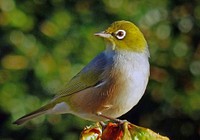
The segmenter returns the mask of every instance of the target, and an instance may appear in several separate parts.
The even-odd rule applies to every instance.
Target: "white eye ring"
[[[124,38],[126,36],[126,32],[123,30],[119,30],[115,32],[116,38],[120,40]]]

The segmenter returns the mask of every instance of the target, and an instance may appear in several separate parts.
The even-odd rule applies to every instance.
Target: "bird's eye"
[[[117,39],[121,39],[120,40],[124,38],[126,34],[127,33],[123,30],[118,30],[115,34]]]

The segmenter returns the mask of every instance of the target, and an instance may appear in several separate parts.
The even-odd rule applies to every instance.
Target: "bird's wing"
[[[103,75],[102,75],[104,72],[107,65],[108,67],[108,63],[112,63],[112,60],[108,60],[112,58],[107,58],[105,54],[106,53],[101,53],[96,57],[85,67],[75,76],[67,83],[63,90],[60,91],[56,97],[59,97],[73,94],[83,90],[90,87],[95,86],[103,82],[103,78],[102,80]]]

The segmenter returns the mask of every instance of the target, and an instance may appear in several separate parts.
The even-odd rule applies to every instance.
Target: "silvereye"
[[[80,117],[87,120],[96,121],[105,121],[111,118],[116,118],[124,114],[137,104],[143,95],[147,85],[149,76],[149,60],[148,62],[149,55],[148,46],[146,41],[143,35],[139,29],[132,23],[128,21],[116,21],[109,26],[105,31],[94,34],[97,36],[104,38],[106,42],[106,49],[98,55],[86,66],[75,76],[67,83],[63,90],[60,91],[57,96],[46,105],[35,111],[20,118],[13,123],[16,124],[21,124],[31,119],[44,114],[59,114],[70,113]]]

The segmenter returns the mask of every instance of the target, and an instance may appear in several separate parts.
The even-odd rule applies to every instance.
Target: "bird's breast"
[[[110,89],[108,87],[108,95],[109,95],[105,104],[106,107],[106,103],[108,105],[112,107],[103,113],[112,115],[114,117],[118,117],[124,114],[129,111],[132,107],[136,105],[143,95],[147,85],[149,74],[149,67],[148,56],[147,56],[143,54],[134,54],[136,53],[128,55],[129,54],[127,54],[116,56],[114,63],[115,63],[110,75],[111,76],[109,85]]]

